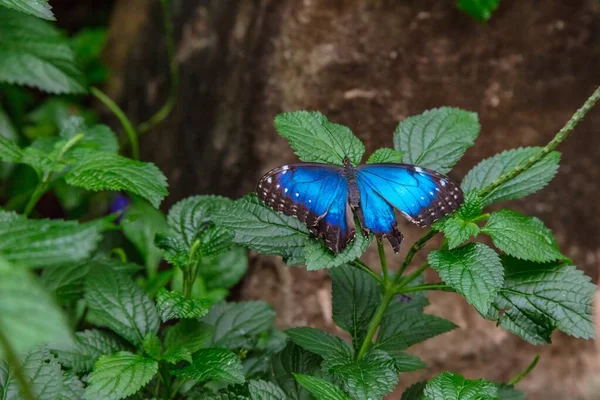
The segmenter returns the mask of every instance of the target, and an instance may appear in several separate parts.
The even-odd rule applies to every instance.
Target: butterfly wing
[[[402,239],[401,234],[397,231],[393,208],[397,209],[410,221],[420,226],[430,226],[433,222],[458,208],[463,200],[463,193],[459,186],[448,178],[434,171],[406,164],[398,164],[387,163],[383,164],[371,164],[360,166],[356,169],[356,182],[359,188],[361,200],[359,216],[364,227],[376,234],[382,236],[387,236],[395,250],[398,251],[399,243]]]
[[[317,163],[302,163],[283,166],[270,171],[262,177],[257,186],[257,191],[259,198],[272,208],[287,215],[296,217],[305,224],[313,234],[324,239],[327,247],[335,252],[341,252],[353,238],[355,234],[354,220],[348,202],[348,183],[341,168]]]

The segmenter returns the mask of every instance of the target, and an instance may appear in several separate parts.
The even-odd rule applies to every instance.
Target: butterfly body
[[[410,221],[420,226],[427,226],[443,216],[457,209],[463,201],[463,194],[459,186],[448,178],[433,171],[406,164],[386,163],[354,166],[346,159],[343,166],[314,163],[302,163],[287,165],[271,170],[260,179],[257,188],[258,197],[272,208],[289,216],[294,216],[307,225],[310,232],[324,240],[327,247],[334,252],[340,252],[352,241],[356,232],[354,215],[358,216],[363,233],[373,232],[377,237],[386,237],[397,253],[403,236],[397,228],[394,209],[398,210]]]

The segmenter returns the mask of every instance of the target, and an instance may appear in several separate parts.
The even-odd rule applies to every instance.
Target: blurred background
[[[79,40],[79,57],[87,57],[86,76],[116,101],[134,123],[146,121],[173,95],[173,108],[164,122],[148,129],[141,138],[142,160],[156,163],[169,178],[170,194],[162,209],[191,194],[220,194],[235,198],[253,190],[258,178],[270,168],[297,160],[285,140],[277,135],[271,122],[277,113],[302,109],[319,110],[333,121],[349,126],[367,147],[367,154],[382,146],[391,147],[395,125],[405,117],[445,104],[477,112],[482,126],[481,137],[449,175],[458,181],[479,161],[505,149],[546,144],[600,82],[600,3],[596,0],[503,1],[484,24],[457,8],[454,0],[173,0],[169,4],[174,37],[173,54],[179,82],[173,93],[163,10],[160,0],[52,0],[59,26]],[[388,398],[399,399],[402,388],[445,369],[470,377],[506,381],[530,363],[537,352],[542,358],[534,372],[517,386],[534,399],[595,399],[600,386],[594,342],[580,340],[555,332],[552,345],[535,347],[485,321],[460,298],[449,293],[431,293],[429,312],[448,318],[462,328],[419,345],[412,350],[430,366],[429,370],[401,376],[401,388]],[[595,109],[560,148],[563,157],[558,175],[544,191],[512,203],[510,207],[542,219],[556,234],[561,250],[597,282],[600,257],[600,205],[598,187],[600,180],[600,109]],[[278,258],[253,255],[248,274],[234,292],[234,299],[264,299],[276,307],[279,328],[308,324],[337,332],[330,315],[330,282],[325,272],[307,272],[302,268],[286,268]],[[49,117],[60,106],[32,114],[24,98],[17,123],[27,125],[29,136],[43,134]],[[120,123],[99,103],[89,103],[99,119],[120,131]],[[420,229],[401,222],[406,247],[423,233]],[[40,206],[53,214],[53,199],[44,199]],[[376,265],[374,253],[365,257]],[[4,96],[20,96],[15,91]]]

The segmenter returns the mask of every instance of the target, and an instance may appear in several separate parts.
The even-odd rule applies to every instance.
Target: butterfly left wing
[[[352,213],[348,204],[348,183],[341,168],[329,165],[316,163],[301,163],[283,166],[270,171],[262,177],[257,186],[257,191],[259,198],[272,208],[287,215],[296,217],[305,224],[314,235],[323,238],[327,247],[336,253],[342,251],[355,236],[355,227]]]
[[[402,236],[397,229],[393,208],[397,209],[410,221],[420,226],[429,226],[435,221],[459,208],[463,200],[463,193],[459,186],[448,178],[434,171],[406,164],[385,163],[381,164],[371,164],[360,166],[356,169],[356,182],[359,188],[361,201],[359,215],[363,227],[380,236],[387,236],[395,251],[398,251]]]

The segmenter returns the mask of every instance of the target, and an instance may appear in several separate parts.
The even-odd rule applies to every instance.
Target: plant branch
[[[509,384],[514,386],[515,385],[524,378],[532,372],[532,371],[536,366],[540,359],[540,354],[536,354],[536,355],[533,360],[528,366],[525,370],[518,374],[514,377],[508,382]]]
[[[0,348],[2,349],[7,362],[12,366],[14,370],[14,374],[22,393],[23,397],[27,400],[35,400],[36,398],[30,387],[30,383],[25,375],[24,376],[22,365],[14,350],[10,344],[7,338],[2,330],[0,330]]]
[[[484,197],[503,184],[513,179],[530,168],[535,164],[543,159],[550,153],[555,150],[558,145],[567,138],[567,137],[584,118],[586,115],[600,99],[600,87],[598,87],[582,106],[582,107],[575,112],[570,119],[559,131],[551,141],[539,152],[529,159],[525,163],[510,171],[502,175],[480,191],[480,196]]]
[[[387,260],[385,254],[383,243],[381,238],[377,238],[377,244],[378,250],[383,276],[383,281],[386,286],[389,280],[387,264]]]
[[[170,83],[170,87],[169,96],[163,107],[147,121],[139,125],[138,129],[141,134],[145,133],[166,119],[173,109],[177,99],[179,83],[179,74],[177,62],[175,55],[174,36],[174,32],[172,20],[170,0],[161,0],[161,3],[163,11],[163,19],[168,59],[169,59]]]
[[[405,286],[401,288],[396,288],[395,294],[403,294],[415,292],[420,291],[434,290],[447,291],[455,291],[443,282],[438,283],[426,284],[415,286]]]
[[[359,360],[366,354],[369,349],[371,345],[372,340],[377,330],[390,303],[395,295],[393,288],[386,288],[381,302],[375,312],[369,324],[366,336],[357,355],[357,360]]]
[[[410,264],[415,255],[424,247],[426,243],[434,237],[438,232],[433,230],[430,230],[416,242],[413,245],[410,249],[397,273],[395,280],[399,282],[403,273]]]
[[[91,87],[90,92],[99,100],[115,115],[122,125],[131,146],[132,158],[139,161],[139,145],[137,136],[137,132],[121,108],[109,97],[96,87]]]
[[[430,265],[426,262],[411,274],[406,277],[398,282],[397,287],[399,289],[406,287],[408,284],[418,278],[429,266]]]
[[[365,264],[359,260],[358,259],[351,262],[350,261],[350,265],[363,271],[367,273],[372,277],[378,282],[383,285],[383,279],[378,275],[370,268]]]

